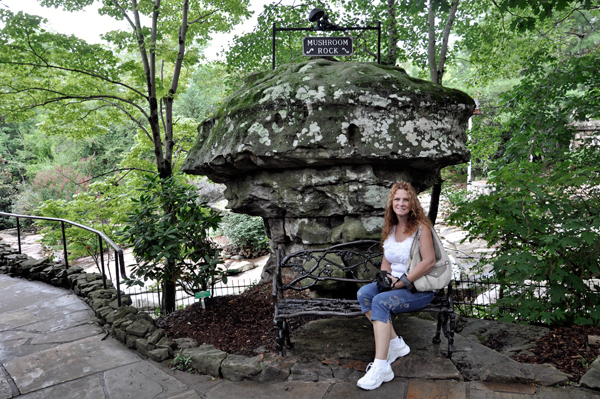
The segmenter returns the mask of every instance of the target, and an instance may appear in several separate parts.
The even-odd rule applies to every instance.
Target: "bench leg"
[[[282,355],[283,357],[283,347],[285,340],[283,326],[283,322],[281,321],[276,321],[275,324],[275,348],[281,357]]]
[[[433,343],[437,344],[441,343],[440,334],[442,331],[444,335],[448,342],[448,350],[447,357],[451,359],[453,351],[454,332],[455,326],[455,316],[453,312],[438,312],[438,320],[435,337],[432,340]],[[448,328],[448,324],[450,324],[450,328]]]
[[[453,351],[454,332],[455,328],[455,315],[452,311],[449,316],[450,320],[450,330],[448,336],[447,335],[448,341],[448,358],[451,359]]]
[[[440,335],[442,326],[445,322],[443,313],[442,312],[438,312],[438,320],[436,330],[436,334],[432,340],[433,343],[438,344],[441,342]]]
[[[443,317],[443,322],[441,327],[443,331],[444,335],[448,341],[448,350],[447,357],[451,360],[453,349],[454,334],[455,322],[455,316],[453,312],[448,313],[444,312]],[[448,327],[448,320],[450,323],[449,329]]]
[[[286,348],[289,349],[293,349],[294,346],[290,339],[289,327],[287,321],[283,321],[283,325],[284,335],[286,343]]]
[[[290,339],[289,328],[287,321],[276,321],[275,324],[275,348],[280,356],[284,356],[284,344],[287,349],[292,349],[293,345]]]

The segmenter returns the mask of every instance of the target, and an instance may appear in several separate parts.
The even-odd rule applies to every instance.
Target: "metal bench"
[[[275,338],[276,348],[280,355],[284,356],[284,346],[289,349],[293,348],[287,320],[303,316],[312,316],[323,317],[334,316],[351,317],[362,316],[361,308],[356,298],[356,292],[361,285],[372,282],[381,267],[382,253],[380,242],[372,240],[362,240],[332,246],[324,249],[302,250],[283,257],[277,251],[277,268],[273,280],[273,293]],[[438,319],[436,333],[431,342],[437,344],[441,343],[440,334],[441,330],[448,341],[447,358],[452,357],[455,320],[452,293],[452,281],[446,289],[436,291],[433,301],[417,312],[437,313]],[[339,289],[335,292],[352,299],[334,298],[291,299],[284,296],[285,292],[290,290],[301,291],[311,289],[330,295],[334,288]]]

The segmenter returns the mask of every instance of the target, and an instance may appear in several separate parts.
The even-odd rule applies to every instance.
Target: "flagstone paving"
[[[430,344],[430,334],[423,334],[423,330],[432,331],[432,321],[418,319],[410,323],[414,328],[406,330],[405,339],[415,347],[410,355],[394,364],[395,375],[403,375],[373,391],[364,391],[356,387],[355,380],[363,374],[357,370],[347,374],[348,369],[338,365],[349,360],[341,358],[320,362],[297,363],[295,376],[297,381],[275,382],[230,381],[205,375],[190,374],[172,370],[165,364],[153,362],[128,349],[103,331],[96,323],[93,314],[82,300],[67,290],[53,287],[37,282],[22,280],[0,274],[0,399],[42,399],[49,398],[72,399],[119,399],[123,398],[150,399],[190,399],[259,398],[263,399],[308,398],[346,399],[357,398],[494,398],[505,399],[528,398],[570,398],[585,399],[600,398],[600,392],[575,387],[559,388],[536,386],[529,384],[488,383],[479,381],[464,382],[450,361],[439,356],[439,351]],[[457,333],[456,348],[457,358],[466,353],[482,358],[479,362],[485,367],[485,359],[494,359],[493,355]],[[323,376],[325,369],[333,370],[326,379],[313,382],[306,376]],[[423,380],[436,374],[438,380]],[[311,357],[307,352],[299,357]],[[302,347],[301,335],[297,344]],[[315,346],[312,351],[319,352]]]

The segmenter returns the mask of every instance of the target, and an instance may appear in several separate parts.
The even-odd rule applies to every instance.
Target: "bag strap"
[[[449,263],[449,258],[438,235],[433,226],[430,227],[430,228],[435,256],[437,262],[441,259],[446,259]],[[410,256],[407,263],[407,274],[412,268],[413,260],[415,256],[418,257],[420,263],[421,258],[418,240],[420,237],[420,233],[422,226],[419,226],[412,244],[410,252]]]
[[[406,273],[408,274],[411,270],[411,266],[415,257],[420,258],[420,251],[419,242],[421,229],[420,225],[417,230],[415,232],[413,240],[410,251],[410,255],[408,260],[407,263],[407,269]]]

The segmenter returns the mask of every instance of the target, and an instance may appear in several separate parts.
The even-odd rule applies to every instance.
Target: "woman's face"
[[[392,204],[393,210],[396,214],[398,218],[407,216],[411,209],[410,204],[410,200],[409,195],[407,191],[402,189],[398,189],[394,195]]]

